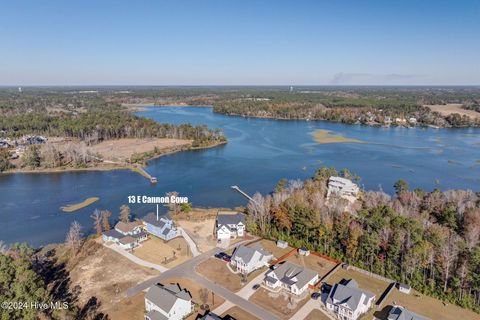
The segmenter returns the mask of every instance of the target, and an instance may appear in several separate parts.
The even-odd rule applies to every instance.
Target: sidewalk
[[[326,317],[330,319],[335,320],[335,319],[324,311],[320,306],[320,300],[317,300],[309,299],[309,301],[296,312],[290,319],[291,320],[304,319],[315,309],[316,309],[322,312],[325,316]]]
[[[188,244],[190,248],[190,250],[193,256],[195,257],[201,254],[198,249],[196,244],[192,238],[190,236],[183,228],[179,227],[177,228],[180,232],[180,233],[184,239],[185,239]]]

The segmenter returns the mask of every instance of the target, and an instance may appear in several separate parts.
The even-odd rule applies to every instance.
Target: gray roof
[[[366,295],[366,302],[376,295],[358,288],[358,285],[356,281],[352,279],[346,281],[344,280],[339,283],[335,284],[330,293],[327,299],[327,303],[334,304],[346,304],[348,308],[352,310],[356,310],[361,302],[362,295]]]
[[[207,314],[200,318],[200,320],[221,320],[223,319],[219,316],[211,312]]]
[[[232,256],[232,260],[236,257],[237,257],[241,258],[244,262],[248,264],[252,259],[257,251],[260,255],[259,261],[263,256],[272,256],[272,253],[264,249],[261,245],[257,244],[256,246],[252,248],[242,245],[238,246],[235,250]]]
[[[118,239],[120,239],[124,237],[124,235],[117,231],[118,230],[113,229],[103,232],[103,236],[104,235],[108,237],[112,237]]]
[[[424,317],[417,314],[403,307],[399,306],[393,306],[389,313],[387,320],[428,320],[429,318]]]
[[[168,320],[168,318],[159,312],[155,310],[151,310],[145,315],[151,320]]]
[[[225,214],[219,213],[217,217],[217,225],[219,226],[224,225],[235,224],[235,225],[239,223],[245,224],[245,216],[243,213],[229,214]]]
[[[162,233],[162,234],[166,236],[167,234],[168,236],[168,233],[172,230],[169,228],[165,228]]]
[[[134,234],[130,235],[135,238],[136,238],[136,239],[145,237],[147,235],[146,233],[142,231],[143,232],[141,232]]]
[[[147,214],[143,219],[144,222],[155,226],[161,228],[165,225],[165,221],[159,218],[157,221],[157,217],[155,213],[151,212],[152,213]]]
[[[172,284],[166,285],[157,284],[150,287],[145,297],[147,299],[163,310],[167,313],[169,313],[176,301],[179,299],[191,301],[191,296],[185,289],[181,289],[179,285]]]
[[[273,270],[273,271],[278,279],[284,283],[292,284],[292,278],[296,277],[297,281],[293,281],[298,288],[302,288],[318,274],[314,271],[292,263],[287,261],[279,265],[276,269]]]

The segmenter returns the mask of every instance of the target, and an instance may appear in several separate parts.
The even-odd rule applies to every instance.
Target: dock
[[[131,170],[136,172],[140,174],[149,180],[152,184],[157,183],[157,178],[153,176],[150,175],[146,170],[139,166],[134,166],[130,168],[132,169]]]
[[[251,201],[254,202],[256,201],[245,192],[241,190],[238,186],[234,185],[235,186],[231,186],[231,189],[235,190]]]

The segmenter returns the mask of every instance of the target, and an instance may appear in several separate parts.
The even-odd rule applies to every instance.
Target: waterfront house
[[[241,213],[237,213],[221,211],[222,212],[218,212],[216,222],[216,231],[217,239],[228,239],[240,237],[243,237],[245,232],[245,215]]]
[[[258,245],[253,248],[248,247],[243,245],[239,245],[235,250],[231,258],[230,264],[235,267],[240,273],[244,274],[248,274],[257,269],[267,266],[269,262],[273,259],[273,254],[266,250],[260,245]]]
[[[104,232],[103,231],[102,237],[104,242],[111,242],[118,243],[119,240],[125,236],[114,229],[112,229]]]
[[[288,247],[288,242],[283,240],[277,240],[276,244],[277,246],[278,247],[284,249]]]
[[[327,197],[328,197],[333,193],[337,194],[340,196],[351,196],[355,197],[358,195],[359,191],[359,187],[354,183],[350,180],[345,178],[333,176],[329,178],[328,183],[328,188]]]
[[[147,235],[142,229],[142,225],[137,222],[130,222],[126,223],[122,222],[118,222],[113,229],[103,232],[102,237],[104,242],[112,242],[118,245],[123,249],[129,250],[134,248],[138,246],[140,242],[147,240]]]
[[[340,283],[335,284],[331,290],[327,298],[326,303],[327,309],[334,313],[339,319],[346,320],[355,320],[368,311],[372,304],[375,298],[374,294],[359,288],[357,283],[354,279],[347,280],[343,279]]]
[[[147,240],[147,234],[143,231],[143,227],[141,223],[142,222],[135,221],[133,222],[118,222],[115,226],[115,230],[124,235],[125,236],[130,236],[136,239],[139,243],[144,241]]]
[[[138,246],[138,240],[135,238],[131,236],[125,236],[120,239],[119,238],[118,244],[120,247],[121,248],[125,250],[130,250]]]
[[[149,288],[145,296],[145,310],[146,308],[145,320],[181,320],[193,312],[192,298],[189,292],[182,288],[177,284],[162,285],[158,283]]]
[[[264,283],[267,287],[276,291],[283,289],[295,295],[301,295],[307,290],[309,286],[313,286],[319,281],[319,275],[314,271],[309,269],[292,263],[287,261],[280,264],[276,265],[274,269],[269,271],[265,274]]]
[[[429,320],[429,318],[422,316],[419,315],[403,307],[399,306],[393,306],[388,315],[387,320]]]
[[[160,238],[166,241],[168,241],[180,235],[180,233],[177,229],[172,220],[165,217],[161,217],[157,219],[157,215],[154,213],[150,213],[142,219],[143,221],[147,232]]]

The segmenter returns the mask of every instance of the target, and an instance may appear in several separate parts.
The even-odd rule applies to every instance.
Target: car
[[[221,259],[224,261],[229,262],[231,261],[231,256],[230,256],[226,254],[225,253]]]
[[[223,260],[224,256],[225,256],[227,255],[223,252],[221,252],[214,255],[214,256],[219,259]]]
[[[253,285],[252,289],[254,290],[258,290],[256,289],[260,288],[260,284],[257,284]]]
[[[314,300],[318,300],[318,299],[321,295],[322,294],[318,292],[314,292],[313,294],[312,292],[311,298]]]

